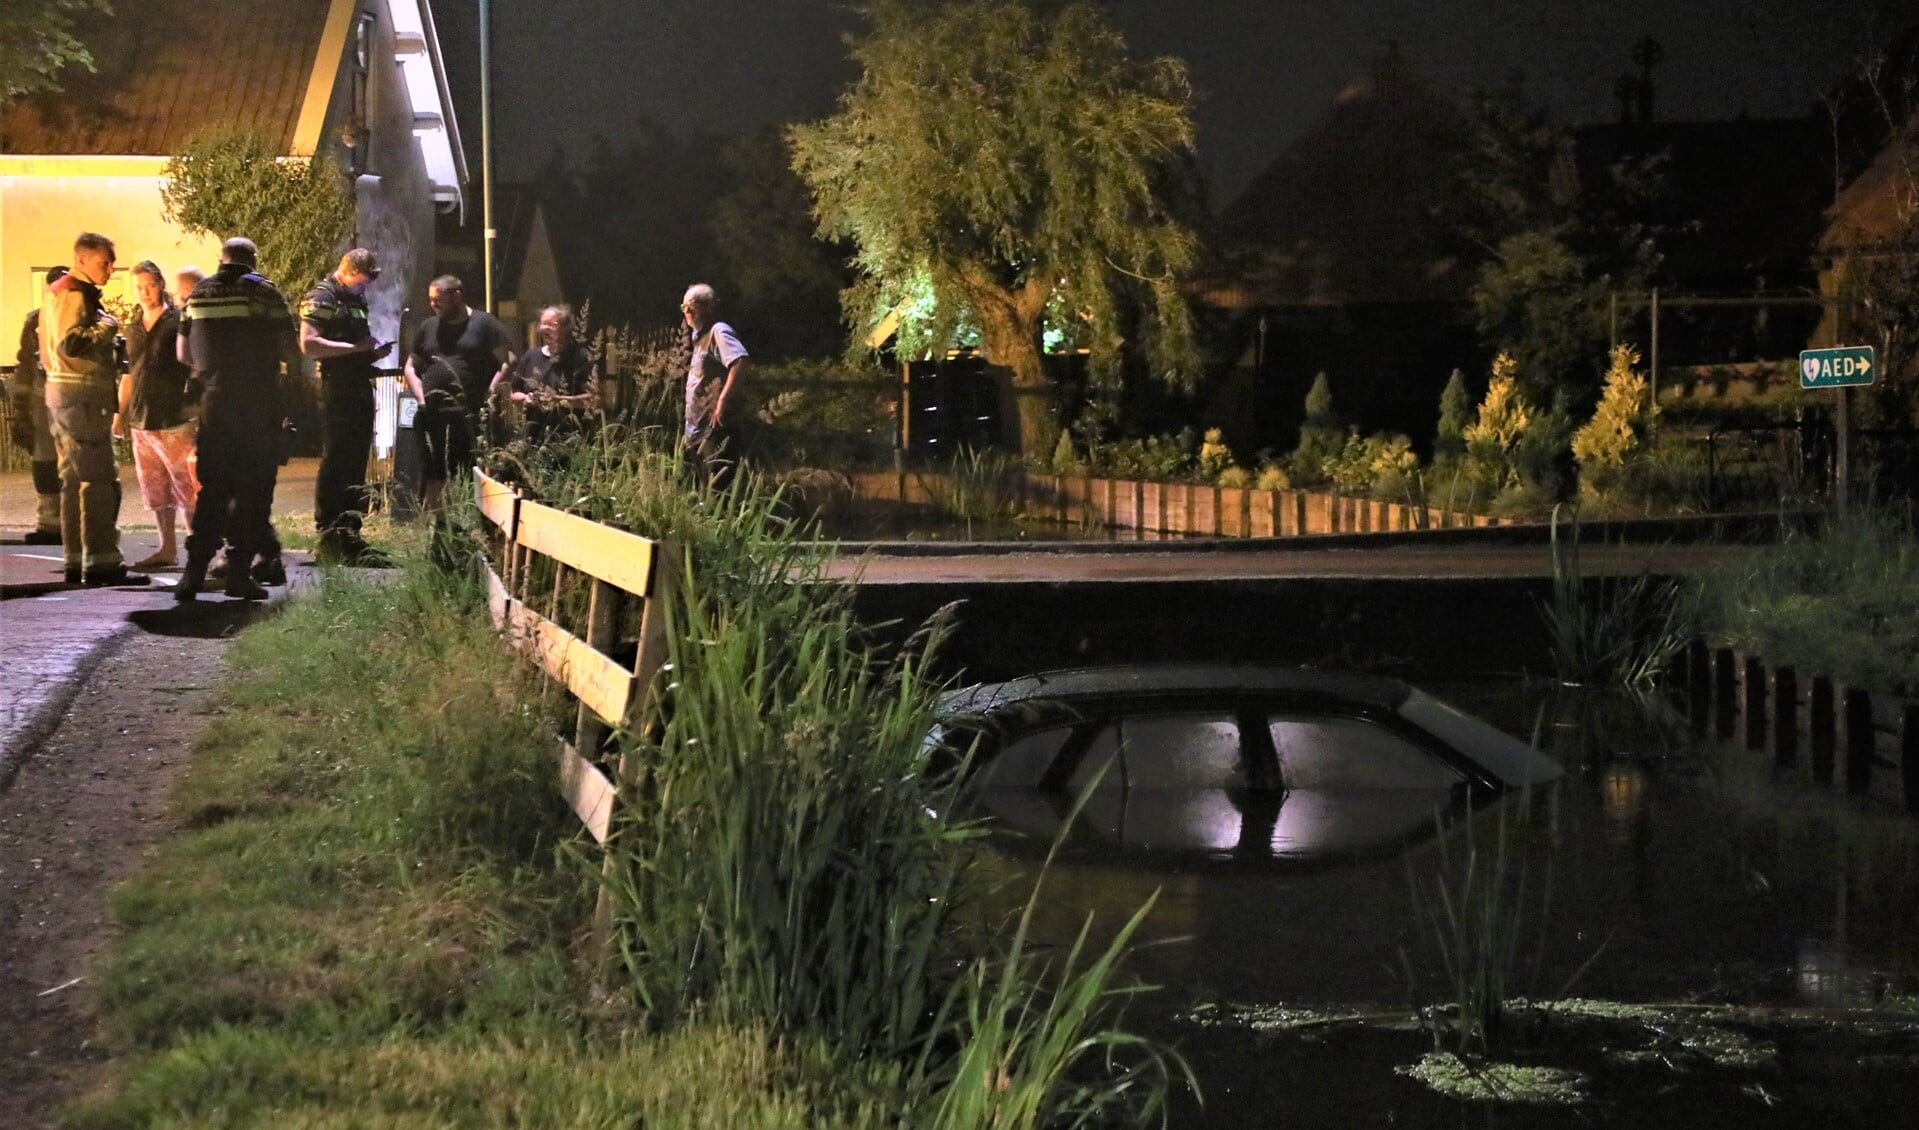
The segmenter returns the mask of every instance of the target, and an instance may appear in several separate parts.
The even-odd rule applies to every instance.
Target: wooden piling
[[[1747,655],[1741,664],[1742,682],[1741,709],[1745,748],[1752,750],[1763,749],[1767,735],[1766,701],[1767,679],[1763,661],[1759,657]]]
[[[1714,735],[1720,739],[1731,739],[1735,734],[1737,704],[1736,689],[1737,673],[1734,651],[1730,648],[1722,647],[1715,650],[1713,669],[1714,676],[1712,696],[1714,723]]]
[[[1773,678],[1773,696],[1772,737],[1775,767],[1790,767],[1796,762],[1798,746],[1798,701],[1796,671],[1790,666],[1776,669]]]
[[[1843,692],[1845,748],[1845,790],[1850,795],[1864,795],[1870,792],[1876,740],[1870,692],[1854,687],[1846,687]]]
[[[1819,676],[1812,680],[1809,696],[1808,711],[1809,750],[1812,775],[1815,782],[1829,785],[1833,782],[1836,738],[1836,721],[1833,683],[1828,677]]]

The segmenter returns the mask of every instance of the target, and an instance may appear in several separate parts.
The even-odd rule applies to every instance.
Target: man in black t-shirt
[[[555,304],[542,309],[538,328],[540,344],[524,353],[500,380],[514,429],[533,442],[540,442],[556,431],[580,433],[593,427],[599,413],[599,382],[593,358],[576,335],[571,307]]]
[[[409,390],[424,410],[436,413],[461,409],[475,434],[487,406],[486,397],[494,382],[512,361],[511,338],[504,325],[487,312],[468,306],[460,279],[447,274],[431,281],[428,298],[435,315],[425,319],[414,334],[405,367],[405,377]],[[437,360],[457,361],[460,389],[457,395],[449,389],[433,389],[431,401],[421,378]],[[433,477],[434,468],[430,466],[423,487],[423,504],[428,512],[438,511],[446,479]],[[449,396],[457,397],[458,406],[447,403]]]

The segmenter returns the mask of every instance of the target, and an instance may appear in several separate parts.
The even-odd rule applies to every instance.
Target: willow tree
[[[333,269],[354,229],[355,203],[336,160],[324,153],[309,159],[281,158],[272,142],[258,133],[223,130],[191,137],[164,168],[161,191],[164,216],[189,232],[223,239],[244,235],[258,244],[258,271],[295,297]]]
[[[1017,420],[1021,450],[1044,457],[1055,441],[1054,389],[1042,365],[1042,335],[1051,330],[1066,344],[1089,349],[1097,372],[1110,380],[1117,372],[1127,326],[1138,326],[1156,374],[1176,385],[1189,385],[1194,367],[1190,317],[1177,286],[1195,256],[1195,237],[1169,210],[1162,188],[1168,173],[1192,153],[1190,93],[1183,62],[1169,57],[1136,61],[1095,2],[1084,0],[876,0],[863,8],[870,26],[851,51],[863,70],[832,117],[789,130],[795,168],[812,192],[819,234],[853,244],[859,280],[841,296],[856,347],[894,321],[903,357],[976,341],[987,360],[1012,372],[1005,417]]]
[[[44,90],[59,90],[58,72],[67,66],[78,66],[92,72],[95,60],[83,41],[100,21],[114,14],[106,0],[8,0],[0,6],[0,102]]]

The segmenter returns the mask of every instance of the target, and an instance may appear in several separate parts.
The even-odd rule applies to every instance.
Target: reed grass
[[[1705,629],[1736,647],[1766,657],[1769,662],[1827,676],[1850,685],[1892,692],[1919,687],[1919,544],[1910,514],[1888,510],[1865,510],[1830,518],[1815,531],[1789,530],[1778,546],[1751,549],[1703,575],[1700,584]]]
[[[928,671],[947,624],[937,617],[897,651],[878,650],[850,612],[851,589],[824,581],[833,551],[790,514],[779,491],[747,473],[716,494],[683,473],[674,453],[655,441],[621,442],[602,435],[593,449],[550,460],[525,485],[552,503],[671,542],[679,556],[666,612],[669,658],[644,715],[616,737],[627,768],[627,797],[605,853],[614,974],[608,984],[655,1028],[712,1023],[819,1041],[850,1063],[882,1064],[909,1126],[1083,1125],[1159,1108],[1166,1078],[1152,1053],[1110,1021],[1122,991],[1111,987],[1131,928],[1098,953],[1079,942],[1056,970],[1034,958],[1023,920],[1009,939],[984,918],[976,869],[979,829],[956,816],[957,771],[928,757],[941,681]]]
[[[1561,509],[1555,505],[1551,518],[1552,602],[1539,610],[1547,628],[1559,679],[1572,684],[1610,684],[1641,688],[1653,686],[1697,632],[1697,590],[1670,578],[1654,577],[1648,569],[1633,577],[1588,579],[1580,568],[1580,524],[1573,519],[1562,534]]]

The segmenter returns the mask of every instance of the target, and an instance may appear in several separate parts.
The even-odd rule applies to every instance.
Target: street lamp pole
[[[494,243],[496,236],[493,213],[493,185],[491,129],[490,70],[490,0],[478,0],[480,71],[480,98],[482,145],[482,176],[484,291],[483,308],[490,313],[494,310]]]

